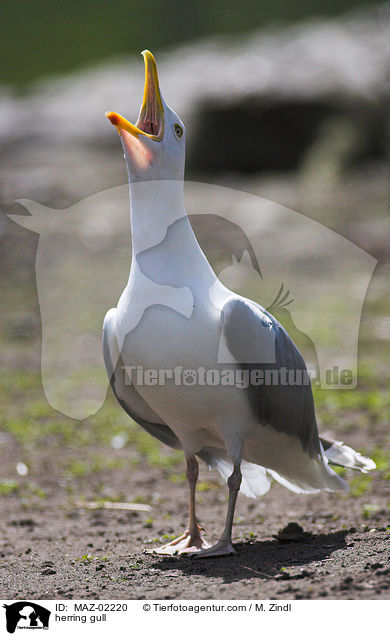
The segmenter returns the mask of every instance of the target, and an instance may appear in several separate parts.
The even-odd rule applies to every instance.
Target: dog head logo
[[[312,354],[314,368],[319,368],[321,387],[329,388],[325,375],[331,366],[352,369],[354,381],[347,387],[338,385],[333,388],[354,388],[356,384],[357,352],[361,311],[369,282],[376,263],[375,259],[350,241],[317,222],[280,205],[247,193],[209,184],[187,182],[185,196],[187,210],[200,243],[221,281],[236,292],[257,301],[275,315],[297,341],[304,355]],[[131,242],[128,193],[127,185],[108,189],[85,199],[64,210],[53,210],[32,201],[21,201],[31,216],[9,215],[18,224],[39,234],[36,262],[36,278],[42,325],[42,348],[41,363],[42,383],[48,401],[52,407],[71,417],[83,419],[96,412],[104,402],[108,383],[102,360],[101,331],[103,318],[109,308],[115,306],[128,280]],[[144,310],[135,316],[132,328],[136,328],[151,303],[164,305],[192,319],[193,295],[181,266],[169,277],[164,267],[156,280],[149,263],[164,259],[170,247],[180,248],[176,233],[182,220],[164,228],[148,227],[148,243],[136,257],[147,283]],[[213,260],[212,249],[217,245],[218,250]],[[209,289],[210,299],[218,290]],[[291,296],[294,300],[293,310],[290,303]],[[348,330],[340,328],[347,323]]]
[[[6,611],[6,628],[9,633],[13,634],[17,628],[20,629],[48,629],[49,625],[49,620],[51,612],[47,609],[37,604],[30,601],[22,601],[9,604],[4,604],[3,606]]]

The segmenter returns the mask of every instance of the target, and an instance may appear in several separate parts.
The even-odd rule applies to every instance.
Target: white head
[[[114,112],[107,112],[106,116],[117,129],[120,134],[129,176],[130,183],[155,180],[182,180],[184,176],[185,154],[185,127],[175,112],[166,104],[161,95],[155,59],[150,51],[146,50],[142,52],[145,64],[145,81],[143,101],[138,119],[135,125],[131,123],[120,115]]]

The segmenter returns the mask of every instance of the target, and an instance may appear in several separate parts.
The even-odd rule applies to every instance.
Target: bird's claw
[[[165,545],[145,550],[145,554],[152,554],[164,556],[185,555],[194,555],[199,552],[207,551],[210,547],[208,543],[203,538],[199,532],[191,533],[188,529],[184,534]]]
[[[227,541],[219,541],[217,544],[209,548],[194,553],[191,557],[195,559],[204,558],[209,558],[227,556],[232,556],[236,554],[236,552],[231,543]]]

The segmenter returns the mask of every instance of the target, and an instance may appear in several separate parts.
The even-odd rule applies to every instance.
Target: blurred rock
[[[300,542],[312,536],[311,532],[304,532],[303,528],[299,524],[295,522],[289,522],[284,528],[279,530],[277,535],[273,535],[279,542],[285,543]]]

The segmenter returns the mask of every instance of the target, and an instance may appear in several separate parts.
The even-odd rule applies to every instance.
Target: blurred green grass
[[[43,499],[58,488],[63,489],[68,497],[84,498],[87,491],[97,498],[119,501],[129,499],[129,495],[113,477],[120,475],[119,482],[124,479],[128,471],[143,466],[159,469],[162,478],[179,484],[185,481],[183,455],[164,446],[144,431],[123,412],[110,393],[99,412],[83,421],[71,419],[51,408],[43,393],[39,371],[14,369],[0,374],[0,434],[7,437],[2,442],[10,449],[5,453],[11,461],[7,468],[4,462],[0,477],[0,496],[15,496],[25,499]],[[323,431],[330,428],[341,440],[346,433],[360,431],[371,438],[370,448],[358,448],[376,460],[379,479],[390,480],[390,443],[387,425],[390,415],[390,393],[372,367],[364,370],[364,386],[356,390],[324,390],[314,387],[317,415]],[[371,491],[373,476],[356,474],[349,475],[352,497],[358,497]],[[16,476],[15,466],[18,459],[28,467],[28,476]],[[215,482],[200,482],[200,492],[215,488]],[[111,491],[104,488],[107,482],[112,485]],[[135,492],[131,499],[137,500]],[[339,469],[344,474],[348,471]]]
[[[197,0],[184,4],[178,0],[145,0],[138,2],[131,0],[116,0],[115,4],[102,0],[2,0],[0,8],[0,55],[2,62],[0,70],[0,82],[20,87],[28,85],[42,76],[60,74],[116,56],[138,53],[145,48],[159,50],[164,47],[212,34],[227,34],[245,32],[273,22],[286,22],[312,15],[326,15],[339,14],[348,9],[374,3],[355,0],[313,0],[306,2],[299,0],[289,0],[281,4],[265,1],[237,0]]]
[[[110,475],[117,473],[123,474],[142,463],[159,469],[166,479],[182,481],[183,461],[182,453],[164,447],[155,439],[146,433],[121,410],[111,394],[97,414],[83,421],[72,419],[53,409],[48,403],[43,392],[40,371],[14,369],[0,374],[0,434],[5,435],[3,445],[13,449],[12,457],[5,451],[11,461],[7,467],[3,461],[3,468],[0,474],[0,496],[15,495],[22,497],[43,498],[54,489],[63,488],[70,497],[77,492],[82,499],[88,483],[92,488],[94,497],[101,497],[105,482],[110,482]],[[104,499],[121,501],[128,498],[127,494],[114,488],[110,494],[104,493]],[[16,460],[22,461],[28,468],[28,476],[16,477]],[[93,484],[96,476],[101,477]]]

